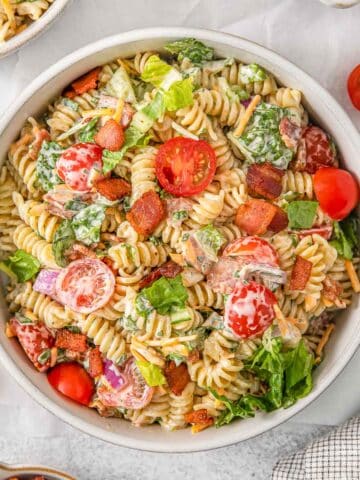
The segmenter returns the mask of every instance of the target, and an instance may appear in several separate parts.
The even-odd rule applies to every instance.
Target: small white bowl
[[[50,467],[30,465],[11,465],[3,463],[0,463],[0,480],[7,480],[8,478],[15,477],[20,479],[18,480],[32,480],[33,477],[37,475],[42,475],[48,480],[76,480],[75,478],[63,472],[54,469]]]
[[[194,37],[215,48],[217,55],[224,57],[233,56],[245,62],[256,62],[272,73],[282,84],[302,90],[304,97],[304,104],[315,121],[333,136],[345,161],[344,166],[360,177],[359,153],[360,149],[360,136],[344,111],[328,92],[303,71],[277,54],[257,44],[232,35],[206,30],[168,27],[136,30],[103,39],[76,51],[58,62],[40,75],[14,102],[0,121],[0,159],[4,158],[11,142],[15,140],[28,115],[35,116],[44,111],[47,105],[73,80],[96,66],[103,64],[119,56],[132,56],[138,51],[161,49],[167,42],[184,37]],[[161,452],[192,452],[225,446],[254,437],[284,422],[304,408],[322,393],[340,373],[351,358],[360,344],[360,311],[358,298],[352,306],[339,316],[336,330],[329,342],[324,360],[315,372],[313,391],[290,408],[266,414],[258,414],[255,418],[238,421],[218,430],[212,428],[192,436],[189,429],[172,432],[162,431],[159,426],[136,428],[129,422],[114,418],[102,418],[94,410],[78,405],[56,393],[48,383],[45,375],[35,372],[15,339],[9,340],[0,324],[0,359],[9,372],[33,398],[61,419],[85,432],[101,439],[118,445],[145,450]],[[8,315],[5,305],[0,315],[0,322]]]
[[[40,18],[32,23],[23,31],[3,43],[0,43],[0,59],[15,52],[32,40],[44,32],[59,16],[69,2],[71,0],[54,0],[53,4],[48,9]]]

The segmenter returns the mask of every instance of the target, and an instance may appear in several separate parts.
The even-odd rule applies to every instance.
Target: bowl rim
[[[14,36],[0,45],[0,60],[5,57],[17,51],[46,30],[56,19],[71,0],[55,0],[41,16],[40,18],[29,25],[25,30]]]
[[[60,480],[77,480],[72,476],[64,472],[57,470],[52,467],[41,465],[16,464],[0,463],[0,474],[4,472],[11,474],[17,474],[28,475],[28,474],[39,475],[37,474],[56,476]]]
[[[212,30],[180,27],[156,27],[152,28],[137,29],[106,37],[83,47],[64,57],[47,69],[37,77],[31,83],[5,112],[0,122],[0,136],[11,120],[33,94],[60,73],[67,70],[81,60],[112,47],[125,45],[131,42],[165,38],[172,39],[187,37],[192,37],[229,47],[246,50],[250,54],[259,56],[272,63],[295,78],[301,78],[307,85],[307,90],[314,90],[316,94],[334,115],[332,121],[340,124],[347,130],[349,138],[360,152],[360,135],[344,110],[330,94],[310,76],[294,64],[277,53],[254,42],[235,35]],[[191,447],[191,441],[173,445],[168,441],[169,437],[160,440],[147,438],[139,439],[130,437],[117,432],[112,432],[94,425],[62,407],[42,392],[25,374],[17,364],[6,352],[4,347],[0,343],[0,359],[7,370],[20,385],[42,406],[62,420],[80,430],[97,438],[119,446],[146,451],[170,453],[182,453],[202,451],[223,447],[253,438],[283,423],[301,411],[322,394],[337,377],[348,363],[356,351],[360,343],[360,334],[350,338],[341,360],[332,366],[331,374],[319,379],[316,386],[308,396],[300,400],[287,410],[282,409],[275,414],[267,414],[267,421],[255,426],[249,434],[230,432],[226,435],[227,427],[222,428],[223,435],[218,434],[209,439],[198,441]]]

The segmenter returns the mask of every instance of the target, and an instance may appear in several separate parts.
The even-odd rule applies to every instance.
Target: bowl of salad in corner
[[[10,0],[0,0],[0,25],[1,29],[0,40],[0,59],[15,52],[23,46],[46,30],[58,17],[67,5],[70,0],[44,0],[40,5],[40,2],[33,2]]]
[[[0,480],[75,480],[75,478],[70,476],[63,472],[54,469],[49,467],[40,466],[20,465],[12,465],[8,464],[0,463]]]
[[[87,433],[116,445],[161,452],[190,452],[225,446],[254,437],[286,421],[318,397],[340,373],[359,346],[360,335],[357,269],[355,219],[348,214],[357,206],[360,138],[350,120],[331,95],[299,68],[273,52],[240,37],[204,30],[173,28],[156,28],[133,31],[109,37],[74,52],[45,71],[27,88],[1,120],[0,159],[9,157],[0,177],[11,193],[15,214],[0,241],[10,251],[1,267],[13,279],[1,311],[0,358],[8,371],[30,395],[59,418]]]

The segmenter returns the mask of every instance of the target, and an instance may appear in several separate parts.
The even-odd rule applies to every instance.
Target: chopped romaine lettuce
[[[359,219],[355,216],[351,216],[340,222],[334,221],[334,229],[332,238],[330,242],[332,246],[336,249],[339,255],[346,259],[350,260],[353,258],[354,252],[358,250],[359,246]]]
[[[109,94],[125,101],[129,103],[136,103],[136,98],[134,90],[130,79],[128,74],[123,66],[120,66],[115,72],[106,86],[106,89]]]
[[[193,95],[192,93],[193,89],[192,80],[189,78],[174,82],[168,90],[164,92],[164,102],[166,110],[173,111],[193,104]]]
[[[147,61],[145,65],[144,69],[141,75],[141,79],[146,82],[152,84],[156,87],[159,87],[165,90],[169,89],[172,84],[177,81],[182,80],[182,76],[178,70],[159,58],[160,57],[156,55],[152,55]]]
[[[165,384],[166,384],[166,380],[162,371],[160,367],[156,365],[149,362],[145,361],[136,360],[136,364],[146,382],[148,386],[153,387],[159,386]]]
[[[203,65],[203,70],[209,73],[211,73],[216,74],[221,72],[225,67],[230,66],[235,62],[234,58],[230,57],[228,57],[228,58],[216,60],[208,62]]]
[[[47,192],[51,190],[54,186],[58,184],[63,183],[62,181],[55,171],[56,163],[60,156],[63,151],[63,149],[58,143],[51,141],[52,142],[44,141],[39,152],[36,163],[36,171],[37,177],[42,189]]]
[[[0,263],[0,269],[10,277],[17,281],[21,283],[25,282],[33,278],[37,274],[40,269],[40,262],[32,255],[27,253],[23,250],[19,249],[12,255],[7,259]]]
[[[208,225],[201,228],[194,233],[195,238],[201,246],[206,255],[210,260],[215,261],[217,260],[217,254],[222,245],[227,242],[225,238],[220,231],[216,229],[213,225]]]
[[[299,229],[303,229],[312,228],[316,213],[319,204],[315,201],[299,201],[294,201],[289,203],[286,210],[288,215],[289,223],[289,228]]]
[[[243,84],[247,84],[265,80],[268,76],[264,69],[262,69],[259,65],[255,64],[251,64],[247,65],[244,65],[240,66],[240,79]]]
[[[100,230],[102,223],[105,218],[105,206],[101,205],[93,204],[81,210],[71,221],[71,225],[77,240],[82,242],[87,245],[99,242],[100,238]]]
[[[80,129],[78,133],[78,137],[80,142],[92,142],[94,141],[94,137],[96,133],[97,127],[97,125],[99,117],[94,117],[87,123],[85,125],[82,129]]]
[[[153,124],[153,122],[159,118],[164,114],[165,110],[165,106],[164,97],[161,92],[157,92],[154,99],[150,103],[146,105],[138,112],[134,116],[133,125],[146,132],[150,129]],[[139,119],[136,118],[137,114],[139,116],[141,115],[144,119],[142,122],[143,125],[137,125],[136,121],[139,122]]]
[[[68,262],[65,257],[65,253],[74,243],[76,239],[71,223],[72,220],[64,219],[56,231],[54,237],[52,245],[52,249],[55,259],[56,263],[61,267],[66,267]]]
[[[165,49],[172,54],[177,56],[177,59],[180,63],[185,57],[189,60],[195,65],[202,65],[204,62],[212,60],[214,56],[214,50],[212,47],[208,47],[201,42],[193,38],[186,38],[181,40],[175,41],[170,43],[165,46]]]
[[[142,289],[138,295],[143,297],[161,314],[169,313],[173,307],[178,307],[183,308],[188,297],[187,289],[183,285],[180,274],[174,278],[168,278],[162,277],[154,282],[151,286]],[[143,304],[144,300],[142,300]]]

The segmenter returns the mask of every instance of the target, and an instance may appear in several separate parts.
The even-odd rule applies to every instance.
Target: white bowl
[[[19,478],[21,480],[32,480],[34,476],[39,475],[45,476],[46,480],[76,480],[75,478],[63,472],[54,469],[50,467],[30,465],[12,465],[0,463],[0,480],[6,480],[13,477]]]
[[[0,59],[15,52],[23,46],[42,33],[57,19],[70,0],[55,0],[53,4],[48,9],[40,18],[29,25],[25,30],[11,38],[5,42],[0,44]]]
[[[315,120],[335,138],[347,168],[359,174],[360,137],[347,115],[329,93],[299,68],[268,49],[238,37],[213,31],[182,28],[155,28],[132,31],[109,37],[85,47],[64,58],[44,72],[26,89],[5,114],[0,124],[0,160],[4,157],[11,142],[17,137],[22,126],[28,116],[40,114],[52,99],[61,92],[66,85],[85,72],[118,56],[130,56],[139,51],[160,49],[166,42],[188,36],[195,37],[216,49],[216,53],[221,56],[234,56],[246,62],[256,62],[274,74],[281,83],[299,89],[304,93],[305,105]],[[0,328],[0,358],[9,372],[33,398],[61,419],[87,433],[114,444],[145,450],[161,452],[189,452],[221,447],[251,438],[280,424],[300,411],[322,393],[339,374],[352,357],[360,342],[359,304],[356,300],[351,308],[344,312],[338,320],[338,326],[328,345],[324,361],[316,371],[313,391],[306,397],[287,410],[279,410],[269,414],[258,414],[255,418],[235,422],[218,430],[208,429],[193,437],[188,429],[174,432],[164,432],[157,426],[138,428],[123,420],[102,418],[93,410],[78,405],[57,394],[49,385],[45,375],[36,372],[30,364],[16,341],[7,339],[2,328]],[[5,307],[1,318],[7,316]]]

